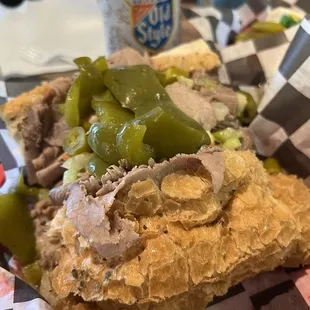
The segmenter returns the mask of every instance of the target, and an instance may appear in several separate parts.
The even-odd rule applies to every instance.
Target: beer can
[[[98,0],[99,6],[102,13],[104,28],[104,32],[106,47],[106,55],[108,56],[115,51],[128,46],[133,48],[142,52],[146,51],[153,54],[172,47],[179,43],[180,6],[180,0]]]

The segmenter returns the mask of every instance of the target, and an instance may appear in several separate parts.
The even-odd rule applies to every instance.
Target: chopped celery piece
[[[83,153],[82,153],[72,157],[65,161],[63,165],[62,166],[68,170],[73,169],[80,171],[86,168],[90,159],[92,155],[91,153],[85,152]]]
[[[185,84],[186,85],[191,88],[193,88],[195,83],[194,82],[192,79],[182,76],[178,76],[177,79],[178,82],[181,83]]]
[[[64,172],[63,180],[63,184],[71,183],[72,182],[76,181],[78,179],[78,175],[79,171],[76,169],[70,169]]]
[[[226,142],[226,141],[234,138],[238,139],[242,137],[242,132],[238,130],[233,129],[228,127],[226,129],[219,131],[213,133],[213,136],[216,142],[222,144]]]
[[[235,150],[239,148],[241,146],[241,142],[240,142],[239,138],[231,138],[229,139],[223,143],[222,148],[223,146],[223,149],[231,150]]]

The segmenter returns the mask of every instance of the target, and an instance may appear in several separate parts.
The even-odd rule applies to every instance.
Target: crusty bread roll
[[[188,72],[199,71],[210,71],[216,68],[220,65],[220,60],[217,54],[214,53],[203,39],[200,39],[195,41],[188,43],[183,44],[165,52],[159,54],[159,55],[152,57],[152,65],[154,69],[159,71],[163,71],[171,67],[176,67],[184,70]]]
[[[0,110],[0,116],[5,122],[11,136],[16,140],[19,145],[24,158],[27,171],[28,182],[30,185],[39,184],[45,187],[53,184],[53,182],[61,177],[63,170],[60,166],[60,162],[55,163],[55,161],[62,152],[62,144],[61,137],[65,134],[67,129],[63,118],[57,110],[56,105],[64,102],[69,88],[72,82],[72,78],[59,78],[50,82],[45,82],[28,92],[24,93],[3,105]]]
[[[291,176],[280,175],[269,178],[262,165],[251,151],[218,152],[205,149],[196,155],[182,155],[155,166],[132,171],[114,183],[102,184],[94,179],[79,185],[87,196],[81,198],[72,191],[63,208],[59,210],[51,225],[50,233],[61,235],[62,245],[59,249],[57,266],[46,274],[42,293],[58,309],[64,309],[69,296],[79,296],[80,309],[86,309],[89,304],[94,310],[97,306],[88,302],[98,303],[98,309],[167,310],[202,310],[216,296],[224,295],[230,287],[260,272],[268,271],[285,264],[294,265],[309,263],[309,234],[310,192],[303,182]],[[117,245],[123,247],[122,238],[130,238],[123,234],[124,226],[114,224],[120,219],[124,225],[131,225],[138,237],[137,242],[125,251],[123,255],[111,258],[105,257]],[[107,243],[108,238],[115,240],[119,240],[100,251]]]

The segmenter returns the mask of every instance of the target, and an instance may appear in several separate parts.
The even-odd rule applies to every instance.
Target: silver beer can
[[[146,51],[152,54],[165,50],[177,45],[179,41],[180,11],[180,0],[98,0],[99,6],[102,13],[104,28],[104,33],[106,44],[106,55],[108,56],[115,51],[123,48],[129,46],[142,52]]]

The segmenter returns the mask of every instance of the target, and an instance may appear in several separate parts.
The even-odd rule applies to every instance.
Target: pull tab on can
[[[142,52],[147,51],[150,53],[156,53],[174,46],[179,43],[180,2],[180,0],[99,0],[99,3],[103,18],[106,47],[106,54],[109,55],[115,51],[128,46],[132,47]]]

